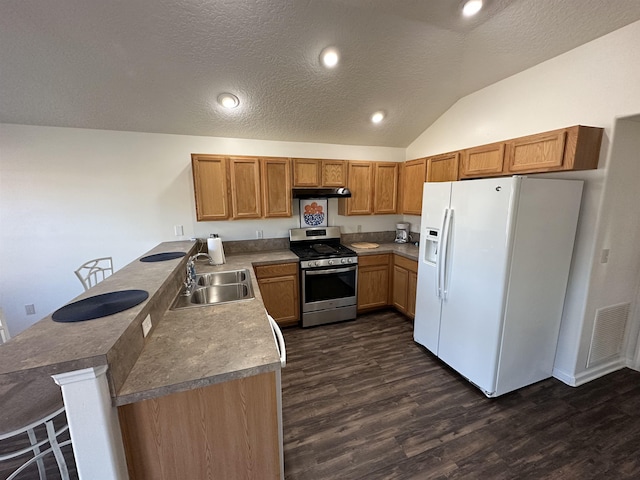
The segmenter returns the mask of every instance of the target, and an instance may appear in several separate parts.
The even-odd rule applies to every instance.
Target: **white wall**
[[[14,335],[82,293],[82,286],[72,272],[86,260],[101,256],[112,256],[117,270],[161,242],[219,233],[223,241],[256,238],[256,229],[263,230],[264,238],[287,237],[289,228],[300,227],[297,215],[287,219],[210,222],[196,222],[190,159],[191,153],[203,153],[403,161],[405,149],[279,142],[171,135],[12,125],[0,124],[0,306],[6,315],[10,331]],[[344,233],[353,233],[360,224],[363,231],[393,230],[400,215],[344,217],[337,215],[337,200],[329,202],[329,223],[344,226]],[[174,236],[174,225],[184,225],[184,237]],[[26,316],[26,304],[35,304],[36,315]]]
[[[608,164],[619,159],[608,156],[616,117],[640,114],[640,51],[640,21],[461,99],[407,148],[407,160],[577,124],[605,127],[599,170],[549,175],[562,178],[578,178],[586,181],[578,233],[555,367],[555,375],[571,385],[587,380],[586,361],[595,309],[613,304],[623,297],[635,302],[635,289],[631,295],[629,289],[620,285],[634,268],[636,279],[639,271],[637,242],[623,241],[611,243],[614,238],[623,234],[618,228],[625,223],[627,209],[618,209],[621,195],[628,199],[627,208],[637,208],[637,195],[630,192],[630,184],[637,183],[638,173],[636,169],[629,170],[627,180],[621,183],[618,193],[613,193],[632,161],[627,162],[612,176]],[[611,248],[611,264],[604,268],[598,263],[601,248]],[[617,258],[629,262],[622,273]],[[414,223],[418,217],[410,217]]]

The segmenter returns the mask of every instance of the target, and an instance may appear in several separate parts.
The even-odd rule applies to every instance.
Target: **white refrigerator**
[[[515,176],[510,177],[439,183],[425,183],[422,210],[414,339],[471,382],[489,397],[494,397],[550,377],[552,372],[582,195],[583,181],[550,179]]]

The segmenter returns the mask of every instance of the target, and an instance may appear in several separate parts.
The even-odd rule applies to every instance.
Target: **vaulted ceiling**
[[[462,18],[458,0],[4,0],[0,4],[0,123],[9,123],[308,142],[405,147],[461,97],[640,19],[640,0],[485,0],[485,8],[473,19]],[[327,45],[339,49],[341,61],[335,69],[323,69],[317,57]],[[221,92],[233,92],[241,101],[237,109],[223,110],[215,100]],[[371,113],[382,109],[387,117],[379,124],[370,123]]]

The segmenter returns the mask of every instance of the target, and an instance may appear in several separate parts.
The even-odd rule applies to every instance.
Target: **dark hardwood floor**
[[[577,388],[570,387],[553,378],[495,399],[488,399],[478,390],[412,340],[412,322],[391,310],[359,317],[356,321],[305,329],[293,328],[283,330],[287,344],[288,364],[282,373],[285,469],[286,480],[351,479],[628,479],[640,477],[640,372],[624,369]]]

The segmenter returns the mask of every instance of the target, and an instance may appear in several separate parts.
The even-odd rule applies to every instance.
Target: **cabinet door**
[[[393,279],[392,300],[394,307],[406,315],[408,308],[408,277],[409,271],[397,265],[394,265],[393,274]]]
[[[358,278],[358,293],[357,308],[358,312],[387,306],[389,303],[390,254],[383,254],[381,255],[368,255],[359,257]]]
[[[352,197],[345,199],[343,198],[339,199],[339,215],[367,215],[373,213],[373,197],[374,179],[373,162],[363,161],[348,161],[348,174],[347,183],[348,187],[351,191]]]
[[[403,167],[402,184],[402,199],[401,212],[405,214],[421,215],[422,207],[422,197],[423,187],[426,177],[426,159],[417,159],[405,163]]]
[[[563,165],[564,154],[566,138],[566,129],[555,131],[514,139],[510,142],[510,146],[508,158],[508,172],[513,173],[536,172],[561,170]]]
[[[263,158],[261,161],[261,171],[263,214],[264,217],[291,217],[291,161],[287,158]]]
[[[307,159],[293,158],[293,187],[319,187],[321,182],[320,171],[320,160],[314,159]]]
[[[259,265],[254,267],[260,291],[266,308],[269,313],[280,325],[284,326],[295,325],[299,319],[299,279],[298,275],[299,263],[285,263],[281,264]]]
[[[225,157],[210,155],[200,155],[192,154],[192,169],[194,185],[196,213],[197,221],[225,220],[230,217],[229,204],[228,173],[227,168],[228,162]]]
[[[504,170],[505,146],[505,142],[500,142],[464,150],[461,163],[460,178],[490,177],[491,176],[502,175]]]
[[[260,218],[262,213],[261,204],[260,167],[260,162],[258,158],[240,157],[230,157],[230,164],[232,212],[234,219],[256,218]]]
[[[347,162],[343,160],[321,160],[321,169],[322,187],[344,187],[347,183]]]
[[[374,208],[373,212],[376,214],[397,214],[398,180],[399,164],[391,162],[374,162]]]
[[[460,152],[452,152],[454,153],[445,154],[427,158],[426,173],[426,182],[434,182],[457,181],[460,157]]]
[[[269,314],[276,320],[278,324],[284,326],[293,325],[297,323],[299,319],[299,309],[298,280],[296,274],[287,276],[259,279],[258,283],[265,307]]]

